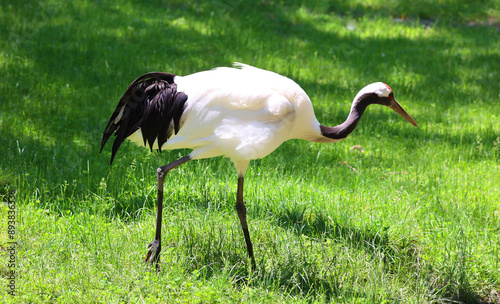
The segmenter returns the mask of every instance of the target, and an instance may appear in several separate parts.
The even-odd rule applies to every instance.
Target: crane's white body
[[[290,79],[276,73],[241,64],[238,64],[239,68],[231,68],[225,67],[174,78],[178,91],[184,92],[188,96],[187,107],[182,113],[179,132],[168,139],[161,148],[166,150],[185,148],[193,149],[190,154],[191,160],[221,156],[229,157],[235,165],[239,176],[244,176],[250,160],[262,158],[271,153],[285,141],[294,138],[312,141],[336,141],[321,136],[320,125],[315,116],[310,99],[301,87]],[[128,138],[139,145],[144,146],[141,128]]]

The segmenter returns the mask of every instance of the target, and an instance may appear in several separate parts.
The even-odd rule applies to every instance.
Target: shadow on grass
[[[383,271],[388,275],[398,276],[398,273],[412,273],[409,277],[402,277],[409,286],[418,283],[411,281],[419,279],[420,283],[428,284],[428,290],[437,292],[432,295],[446,301],[457,301],[465,303],[485,303],[469,284],[468,276],[464,273],[468,268],[465,256],[452,257],[444,271],[437,269],[423,260],[420,255],[421,249],[418,241],[407,237],[390,235],[387,228],[377,229],[366,227],[356,227],[338,222],[320,212],[312,214],[302,207],[290,208],[283,207],[274,212],[277,226],[290,230],[299,236],[305,236],[329,248],[324,254],[328,258],[307,255],[308,249],[307,244],[290,244],[291,250],[272,248],[261,248],[256,257],[258,268],[253,272],[249,271],[249,264],[241,231],[235,210],[228,214],[234,223],[228,228],[212,224],[207,227],[193,227],[188,223],[182,223],[184,232],[178,241],[183,243],[184,250],[180,258],[187,272],[195,271],[207,280],[220,272],[229,271],[229,276],[233,278],[235,286],[242,287],[250,286],[282,289],[291,295],[299,295],[317,299],[324,296],[328,298],[345,297],[353,299],[368,299],[377,303],[380,299],[371,294],[352,289],[346,284],[345,269],[336,269],[335,252],[342,246],[366,252],[375,261],[383,261]],[[196,200],[192,202],[201,213],[205,212],[206,202]],[[398,299],[387,299],[394,302]],[[272,241],[268,246],[273,246]]]
[[[418,264],[420,257],[417,241],[404,239],[399,241],[391,240],[387,232],[389,227],[376,231],[370,228],[361,228],[335,222],[330,218],[320,213],[316,214],[306,213],[305,209],[300,210],[296,209],[284,209],[277,217],[277,225],[281,227],[291,229],[298,234],[305,235],[310,237],[329,238],[335,241],[339,241],[344,242],[359,249],[363,249],[374,254],[382,254],[385,262],[390,263],[395,260],[407,260]]]
[[[452,267],[444,273],[434,273],[434,268],[420,257],[421,250],[418,240],[408,238],[403,236],[398,239],[390,236],[388,232],[388,227],[382,229],[362,228],[344,224],[335,221],[320,212],[313,214],[309,213],[303,208],[295,208],[293,209],[283,209],[277,217],[276,224],[281,227],[291,229],[297,234],[319,239],[331,240],[335,243],[348,244],[349,247],[360,249],[383,261],[385,266],[384,271],[391,273],[397,273],[402,271],[429,276],[430,290],[440,290],[439,294],[451,301],[457,301],[465,303],[489,303],[480,300],[480,296],[472,288],[464,271],[467,267],[465,258],[462,254],[451,263]],[[343,284],[336,284],[329,281],[318,271],[309,271],[314,265],[305,261],[296,259],[289,261],[283,265],[284,269],[291,269],[290,275],[298,273],[307,269],[307,273],[314,274],[318,276],[302,277],[293,281],[286,277],[276,277],[284,287],[292,286],[291,290],[301,293],[305,291],[314,295],[316,288],[320,287],[321,292],[333,297],[339,294],[339,287]]]

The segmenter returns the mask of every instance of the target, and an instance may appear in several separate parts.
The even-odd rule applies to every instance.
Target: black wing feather
[[[117,151],[124,140],[140,128],[144,139],[144,145],[148,144],[151,150],[156,139],[158,140],[158,150],[161,151],[161,146],[171,137],[173,133],[177,134],[180,128],[180,119],[186,106],[187,96],[185,93],[177,91],[177,86],[173,81],[175,74],[157,72],[151,72],[143,75],[136,79],[128,88],[119,102],[115,110],[105,128],[101,144],[101,151],[112,134],[116,134],[112,149],[111,163],[112,163]]]

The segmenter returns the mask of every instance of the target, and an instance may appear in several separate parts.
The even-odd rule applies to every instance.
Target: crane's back
[[[120,130],[123,124],[133,131],[128,138],[139,145],[144,146],[148,145],[152,149],[171,149],[188,148],[193,150],[190,155],[192,159],[213,157],[223,155],[236,162],[245,161],[264,157],[276,149],[280,144],[289,139],[296,138],[312,140],[319,135],[319,124],[315,117],[311,103],[306,93],[292,80],[276,73],[237,63],[235,68],[224,67],[183,76],[176,76],[163,81],[160,76],[158,80],[142,76],[131,85],[120,102],[110,123],[114,130]],[[146,125],[150,129],[156,125],[159,134],[168,134],[166,140],[152,140],[150,134],[144,134]],[[123,109],[134,112],[134,121],[126,121],[130,115],[122,115]],[[172,117],[167,121],[157,120],[162,117]],[[188,100],[177,98],[186,95]],[[155,117],[155,122],[151,121],[150,117]],[[153,90],[155,96],[149,96]],[[149,73],[148,75],[162,74]]]

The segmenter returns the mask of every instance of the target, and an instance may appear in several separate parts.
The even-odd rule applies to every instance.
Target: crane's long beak
[[[417,125],[415,121],[401,106],[394,98],[391,98],[391,103],[389,106],[389,107],[406,119],[409,122],[416,127],[417,127]]]

